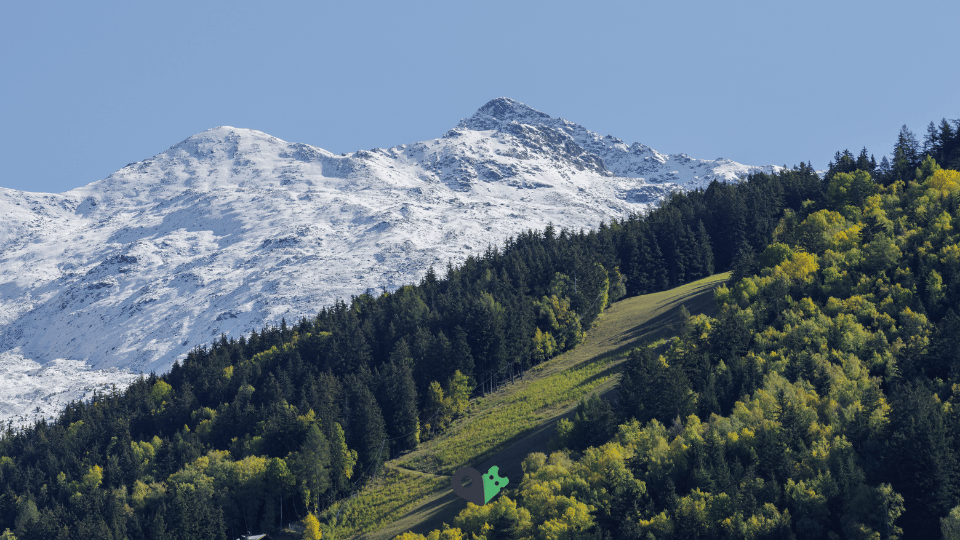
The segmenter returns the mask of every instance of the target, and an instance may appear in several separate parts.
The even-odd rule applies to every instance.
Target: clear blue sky
[[[286,140],[312,144],[338,153],[436,138],[493,97],[506,96],[600,132],[669,153],[682,152],[704,160],[724,157],[752,165],[810,162],[822,169],[837,149],[866,147],[878,157],[889,153],[902,123],[922,137],[929,120],[960,117],[960,40],[957,35],[960,7],[958,0],[751,2],[687,1],[575,2],[484,2],[220,2],[6,2],[0,26],[0,187],[57,193],[103,178],[126,164],[152,156],[193,134],[221,124],[257,129]]]

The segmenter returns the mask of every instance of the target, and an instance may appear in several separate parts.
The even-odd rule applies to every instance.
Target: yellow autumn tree
[[[847,223],[845,218],[837,212],[826,210],[820,210],[807,217],[797,228],[797,235],[800,245],[807,251],[813,253],[821,253],[828,247],[835,234],[846,227]]]
[[[103,477],[103,469],[98,465],[93,465],[83,477],[82,484],[85,492],[91,492],[98,488],[101,485]]]
[[[310,512],[303,520],[303,524],[305,528],[302,538],[304,540],[320,540],[322,537],[322,533],[318,519]]]
[[[827,191],[827,199],[835,209],[842,209],[848,206],[861,207],[868,197],[875,194],[878,190],[878,186],[867,172],[862,170],[857,170],[852,173],[837,173],[830,181]]]
[[[960,506],[959,506],[952,509],[946,517],[941,518],[941,531],[942,535],[945,540],[960,540]]]
[[[450,400],[446,397],[442,387],[438,381],[431,381],[428,389],[426,402],[427,406],[426,410],[431,411],[431,416],[425,427],[427,431],[432,433],[434,431],[442,432],[451,421],[452,417],[450,410]]]
[[[803,281],[807,279],[807,277],[816,272],[819,268],[816,255],[800,251],[792,254],[790,258],[777,267],[780,270],[792,280]]]
[[[469,404],[469,398],[472,390],[469,378],[457,369],[447,382],[447,396],[449,411],[452,417],[456,417],[464,414]]]
[[[408,531],[396,537],[396,540],[466,540],[470,537],[465,537],[461,530],[457,528],[450,528],[444,524],[444,530],[433,530],[425,536]]]
[[[536,364],[545,361],[554,355],[556,348],[556,343],[550,332],[543,332],[537,327],[533,338],[534,346],[533,354]]]
[[[162,380],[158,380],[153,386],[150,393],[151,398],[156,407],[161,407],[163,403],[171,398],[173,394],[172,386]]]
[[[960,172],[946,169],[937,169],[930,178],[925,181],[923,185],[925,191],[934,190],[940,195],[947,196],[952,193],[960,192]]]
[[[572,348],[581,341],[583,334],[579,319],[572,309],[569,298],[553,295],[542,297],[541,301],[533,303],[538,316],[537,327],[544,329],[545,333],[549,334],[555,342],[555,352],[560,352]]]
[[[512,532],[516,537],[527,538],[532,537],[533,527],[530,511],[517,505],[516,501],[507,496],[503,495],[487,504],[479,506],[469,503],[465,509],[455,518],[453,524],[458,530],[471,534],[473,538],[485,536],[489,538],[494,536],[488,533],[501,534]],[[498,526],[510,530],[496,529],[494,523]]]

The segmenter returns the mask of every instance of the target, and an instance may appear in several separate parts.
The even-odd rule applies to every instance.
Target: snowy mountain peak
[[[483,106],[469,119],[462,122],[463,127],[478,130],[496,129],[499,124],[514,122],[522,124],[535,125],[554,120],[550,115],[536,110],[522,103],[506,97],[500,97],[490,101]]]
[[[578,124],[543,113],[513,99],[501,97],[488,102],[469,118],[462,120],[457,127],[445,136],[449,138],[459,137],[467,130],[483,132],[495,131],[493,138],[515,141],[524,147],[552,157],[578,170],[586,169],[605,176],[643,179],[647,183],[682,186],[685,190],[705,187],[712,180],[733,180],[755,171],[773,172],[777,167],[745,167],[729,160],[721,159],[711,161],[694,159],[684,154],[662,154],[646,145],[636,142],[629,146],[622,140],[611,135],[602,136]]]
[[[13,419],[20,423],[55,413],[64,402],[80,398],[102,383],[127,384],[136,372],[163,372],[195,346],[208,344],[222,334],[237,337],[268,325],[310,316],[339,298],[418,281],[430,266],[444,268],[524,230],[544,228],[548,223],[577,230],[642,211],[674,191],[704,187],[713,179],[734,181],[749,172],[775,169],[744,166],[729,160],[703,161],[682,154],[666,155],[640,144],[629,145],[507,98],[496,98],[441,138],[396,147],[336,155],[308,144],[290,143],[256,130],[222,126],[193,135],[161,153],[126,166],[106,178],[61,194],[30,193],[0,188],[0,344],[0,420]]]
[[[290,143],[260,131],[228,126],[220,126],[196,134],[147,159],[129,164],[104,179],[70,191],[63,194],[94,200],[101,204],[94,210],[115,212],[119,209],[165,200],[185,190],[204,192],[216,189],[245,188],[267,188],[294,183],[301,178],[291,173],[291,168],[304,161],[318,162],[332,158],[332,153],[307,145]],[[278,170],[278,164],[289,165],[285,170]],[[321,173],[324,166],[320,165],[313,173]]]
[[[193,156],[202,157],[206,156],[217,151],[226,152],[235,152],[258,144],[277,145],[284,144],[284,141],[257,130],[238,128],[227,126],[219,126],[196,134],[172,146],[165,154],[175,153],[181,151]]]

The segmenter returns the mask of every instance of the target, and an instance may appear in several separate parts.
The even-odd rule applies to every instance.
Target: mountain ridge
[[[127,383],[140,372],[165,371],[186,352],[223,334],[236,336],[281,320],[313,315],[323,306],[366,290],[392,289],[421,278],[429,267],[458,262],[521,231],[553,225],[577,230],[642,211],[673,191],[701,188],[714,179],[732,181],[751,172],[777,170],[721,161],[694,160],[682,154],[664,155],[638,143],[630,145],[506,98],[496,98],[438,139],[337,155],[307,144],[287,142],[256,130],[219,126],[188,137],[155,156],[129,164],[103,179],[57,195],[0,189],[0,210],[7,218],[0,227],[0,377],[0,419],[22,422],[53,414],[67,401],[89,395],[89,389]],[[70,365],[76,372],[44,368]]]

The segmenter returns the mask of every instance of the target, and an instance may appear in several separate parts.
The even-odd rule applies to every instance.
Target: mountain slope
[[[701,188],[713,179],[732,180],[759,169],[724,160],[696,161],[684,155],[664,155],[637,143],[630,146],[505,98],[494,99],[439,139],[337,156],[320,148],[284,141],[257,131],[222,126],[200,133],[151,158],[128,165],[105,179],[59,195],[0,190],[0,345],[0,419],[20,422],[54,413],[67,401],[87,395],[92,388],[112,383],[123,385],[139,372],[165,371],[189,350],[224,333],[233,337],[263,326],[316,313],[320,307],[369,289],[392,288],[421,278],[429,267],[460,261],[520,231],[550,224],[573,229],[596,227],[599,222],[641,211],[674,190]]]
[[[584,343],[528,372],[525,378],[482,400],[467,417],[460,420],[445,433],[410,453],[387,463],[387,467],[402,474],[363,487],[358,499],[341,502],[344,508],[337,536],[387,540],[409,530],[423,535],[451,522],[467,504],[450,490],[449,480],[418,501],[407,496],[402,507],[382,503],[382,490],[392,488],[400,492],[414,493],[414,483],[424,474],[449,474],[461,466],[470,466],[483,471],[496,464],[502,476],[511,479],[507,492],[512,498],[523,477],[522,462],[532,452],[549,453],[548,441],[555,436],[558,419],[572,417],[579,399],[595,392],[607,399],[614,398],[621,365],[630,349],[671,336],[680,320],[680,306],[685,306],[693,314],[714,312],[713,290],[729,278],[729,273],[716,275],[669,290],[626,299],[613,304],[589,331]],[[451,448],[464,448],[463,441],[468,439],[470,451],[459,451],[456,460],[440,465],[440,461],[451,456]],[[501,430],[488,428],[497,422],[491,417],[510,418],[511,424]],[[556,393],[548,397],[542,396],[543,388],[549,388]],[[564,376],[577,372],[586,374],[579,377]],[[329,513],[340,511],[339,505]]]

